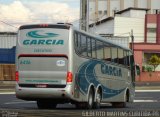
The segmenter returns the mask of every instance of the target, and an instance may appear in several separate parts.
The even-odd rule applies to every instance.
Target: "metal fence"
[[[0,81],[10,81],[15,80],[15,64],[0,64]]]

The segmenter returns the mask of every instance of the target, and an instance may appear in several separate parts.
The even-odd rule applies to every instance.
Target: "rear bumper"
[[[21,87],[19,86],[17,82],[16,85],[16,97],[20,99],[27,100],[34,100],[45,99],[62,100],[60,99],[64,100],[63,99],[69,100],[67,99],[72,99],[73,95],[72,94],[72,85],[66,85],[66,87],[64,88],[37,88]]]

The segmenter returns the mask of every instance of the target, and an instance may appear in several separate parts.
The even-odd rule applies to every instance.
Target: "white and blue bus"
[[[55,108],[57,104],[61,103],[65,103],[69,102],[75,104],[79,108],[85,107],[89,109],[94,108],[99,108],[101,103],[111,103],[115,107],[125,107],[127,102],[133,102],[135,93],[135,88],[134,84],[135,80],[135,65],[132,51],[128,49],[113,43],[110,41],[104,38],[75,29],[72,25],[64,24],[41,24],[39,25],[24,25],[19,28],[18,35],[16,51],[16,94],[17,98],[25,100],[32,100],[37,101],[37,105],[39,109],[48,108]]]

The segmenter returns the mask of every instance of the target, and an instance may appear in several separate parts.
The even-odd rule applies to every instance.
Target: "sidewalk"
[[[136,85],[135,89],[138,90],[160,90],[160,82],[136,82],[135,85]]]
[[[15,92],[15,81],[0,81],[0,92]]]

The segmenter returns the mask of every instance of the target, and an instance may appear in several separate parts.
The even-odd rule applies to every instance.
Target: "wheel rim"
[[[96,101],[99,105],[101,101],[101,96],[99,92],[96,97]]]
[[[89,106],[92,106],[93,101],[93,97],[91,92],[89,98]]]
[[[96,108],[100,108],[101,99],[101,95],[100,91],[98,91],[96,97],[95,109]]]

